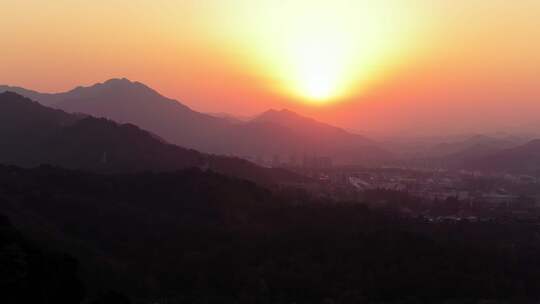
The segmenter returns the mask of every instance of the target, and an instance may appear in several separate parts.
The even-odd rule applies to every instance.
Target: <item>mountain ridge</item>
[[[530,174],[540,176],[540,139],[533,139],[524,144],[511,148],[501,150],[491,154],[476,158],[472,158],[467,161],[465,165],[466,167],[485,171],[519,173],[520,174]]]
[[[70,114],[61,110],[49,108],[13,92],[0,93],[0,144],[3,148],[0,152],[0,163],[31,167],[47,164],[69,168],[111,173],[145,171],[171,171],[193,167],[199,167],[267,185],[299,180],[298,176],[281,169],[272,169],[262,168],[242,159],[204,154],[194,150],[180,147],[164,142],[151,133],[132,124],[122,124],[103,118]]]
[[[132,123],[157,135],[167,141],[178,145],[212,154],[233,155],[245,158],[252,158],[263,155],[270,157],[274,155],[285,156],[307,154],[333,157],[336,163],[352,163],[363,164],[380,161],[392,157],[390,153],[379,147],[372,141],[364,137],[295,113],[289,110],[282,111],[270,110],[246,122],[234,122],[230,120],[198,112],[173,99],[165,97],[144,84],[123,78],[113,79],[87,87],[79,87],[64,93],[36,95],[38,103],[42,99],[47,99],[44,103],[71,113],[83,113],[98,117],[104,117],[122,123]]]

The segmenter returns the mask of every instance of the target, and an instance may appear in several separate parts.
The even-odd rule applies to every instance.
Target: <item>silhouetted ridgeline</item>
[[[0,91],[13,91],[37,101],[44,105],[64,110],[70,113],[83,113],[97,117],[104,117],[122,123],[131,123],[156,134],[171,143],[208,153],[240,155],[249,157],[280,155],[285,158],[295,155],[299,158],[304,154],[332,157],[336,163],[359,164],[378,162],[391,158],[391,154],[385,151],[366,138],[288,111],[268,111],[252,120],[244,122],[232,122],[226,118],[217,117],[195,111],[175,100],[164,97],[154,90],[139,82],[133,82],[123,78],[110,80],[87,87],[78,87],[65,93],[46,94],[15,87],[0,86]]]
[[[47,167],[28,169],[0,166],[0,212],[10,217],[16,226],[43,246],[59,252],[68,252],[81,262],[81,275],[89,295],[102,294],[103,298],[115,298],[115,293],[102,293],[111,289],[139,300],[157,301],[164,298],[173,303],[341,303],[388,302],[411,303],[453,300],[458,303],[490,299],[504,300],[537,299],[540,294],[540,245],[536,240],[539,228],[515,224],[471,223],[433,225],[408,221],[367,209],[363,204],[326,204],[312,199],[304,193],[290,192],[273,193],[250,182],[196,169],[165,173],[113,174],[105,175]]]
[[[103,172],[134,172],[148,170],[157,171],[174,170],[192,167],[200,167],[251,180],[267,185],[279,182],[295,181],[303,179],[296,175],[280,169],[267,169],[259,167],[247,161],[235,158],[209,155],[165,143],[154,135],[131,124],[118,124],[109,120],[80,115],[75,115],[48,108],[14,93],[7,92],[0,94],[0,163],[30,167],[42,164],[51,164],[68,168],[89,170]]]
[[[466,163],[466,167],[486,171],[505,172],[529,174],[540,176],[540,139],[537,139],[516,147],[506,149],[489,154],[482,157],[468,159]]]
[[[496,136],[476,135],[463,139],[435,144],[429,143],[416,144],[420,147],[414,147],[414,142],[409,144],[415,148],[405,153],[410,154],[400,163],[415,167],[458,169],[463,169],[471,171],[480,171],[486,173],[509,174],[519,174],[540,176],[540,139],[533,139],[525,137],[513,136]]]

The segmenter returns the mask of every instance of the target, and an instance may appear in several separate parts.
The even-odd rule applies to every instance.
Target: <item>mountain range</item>
[[[367,138],[286,110],[270,110],[246,121],[236,120],[218,115],[211,115],[195,111],[175,100],[165,97],[142,83],[123,78],[110,80],[87,87],[78,87],[65,93],[42,93],[18,87],[0,86],[0,91],[12,91],[35,100],[44,105],[63,110],[70,113],[81,113],[113,120],[117,122],[134,124],[157,135],[170,143],[208,153],[226,155],[233,155],[248,158],[260,157],[269,159],[275,155],[285,157],[306,155],[331,157],[336,164],[366,164],[377,163],[392,158],[392,155]]]
[[[495,173],[504,173],[540,175],[540,139],[534,139],[530,140],[517,137],[504,137],[500,138],[492,136],[480,135],[476,135],[461,140],[445,142],[436,144],[429,147],[425,147],[422,153],[418,152],[416,158],[410,158],[406,161],[413,166],[423,166],[452,169],[461,169]]]
[[[45,164],[54,165],[74,169],[80,169],[105,172],[166,171],[177,170],[192,167],[199,167],[265,184],[273,184],[278,182],[297,181],[299,177],[284,170],[263,168],[244,160],[237,158],[204,154],[197,151],[176,146],[165,142],[158,137],[132,124],[120,124],[104,118],[95,118],[89,115],[71,114],[55,109],[51,109],[13,92],[0,93],[0,163],[29,167]]]
[[[42,93],[18,87],[0,86],[0,92],[9,90],[38,101],[41,105],[57,109],[45,108],[26,100],[25,110],[32,108],[31,114],[17,113],[10,115],[6,104],[0,105],[5,110],[1,113],[2,141],[5,147],[1,153],[1,161],[24,159],[24,164],[35,164],[41,162],[59,163],[54,159],[65,161],[66,154],[74,153],[73,149],[87,145],[87,149],[93,149],[90,135],[94,131],[110,144],[121,143],[126,146],[140,146],[138,150],[126,150],[122,159],[128,159],[129,152],[135,151],[138,167],[131,164],[115,164],[118,168],[122,166],[134,169],[153,168],[179,168],[199,165],[211,157],[204,152],[216,155],[232,155],[244,158],[283,156],[329,156],[338,164],[376,164],[398,158],[367,138],[298,114],[288,110],[269,110],[249,119],[237,119],[227,114],[208,114],[195,111],[175,100],[167,98],[142,83],[123,78],[110,80],[87,87],[78,87],[65,93]],[[537,173],[540,168],[540,151],[536,141],[527,142],[521,138],[474,135],[459,140],[447,141],[426,145],[422,149],[411,154],[408,158],[428,159],[452,168],[458,168],[525,173]],[[56,136],[73,137],[72,146],[45,150],[50,154],[32,155],[38,141],[48,137],[51,133]],[[226,171],[241,171],[253,180],[257,174],[252,173],[262,169],[246,162],[238,166],[239,158],[212,156],[213,160],[222,159],[221,166]],[[161,164],[144,162],[155,162],[154,157],[141,161],[140,156],[161,155]],[[88,162],[94,164],[98,153],[104,158],[103,152],[95,151]],[[157,152],[146,150],[151,146],[159,146],[161,150]],[[70,163],[68,167],[86,167],[82,164]],[[145,137],[144,143],[129,141]],[[114,156],[108,152],[106,157],[110,163]],[[108,134],[107,127],[120,132]],[[16,147],[20,144],[25,152],[21,153]],[[81,149],[78,154],[90,155]],[[19,98],[8,94],[8,99]],[[107,135],[119,137],[106,139]],[[89,116],[106,118],[100,120]],[[183,164],[181,159],[190,159]],[[63,132],[51,132],[59,129]],[[12,142],[18,145],[8,145]]]
[[[505,149],[488,154],[476,157],[471,157],[464,161],[464,166],[467,168],[471,168],[483,171],[516,173],[536,175],[540,175],[540,139],[536,139],[516,147]]]
[[[515,147],[523,143],[521,138],[507,136],[505,137],[497,137],[479,134],[465,138],[462,140],[439,143],[427,151],[433,156],[457,158],[462,157],[480,156],[484,154],[492,153],[501,150]]]

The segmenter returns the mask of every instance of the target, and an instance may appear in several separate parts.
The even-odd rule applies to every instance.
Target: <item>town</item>
[[[540,177],[505,173],[488,173],[476,171],[403,167],[381,167],[333,166],[331,157],[304,157],[297,162],[295,157],[290,157],[290,162],[280,162],[279,156],[274,156],[271,162],[262,163],[266,166],[284,168],[309,178],[304,182],[282,184],[286,187],[300,188],[321,198],[339,201],[347,200],[354,201],[368,201],[372,207],[391,207],[399,210],[402,214],[417,217],[422,216],[431,221],[468,221],[509,218],[518,219],[540,219]],[[391,194],[400,194],[407,198],[404,203],[397,206],[386,206],[387,202],[397,200],[386,198]]]

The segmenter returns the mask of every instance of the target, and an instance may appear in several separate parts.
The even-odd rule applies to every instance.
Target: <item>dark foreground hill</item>
[[[265,169],[241,159],[210,155],[168,144],[156,136],[131,124],[119,124],[106,119],[100,119],[89,116],[69,114],[60,110],[48,108],[14,93],[7,92],[0,95],[0,163],[30,167],[42,164],[50,164],[68,168],[89,170],[103,172],[132,172],[148,170],[155,171],[175,170],[192,167],[202,167],[227,174],[256,181],[267,185],[298,179],[295,175],[279,169]]]
[[[245,157],[264,157],[269,159],[274,155],[281,155],[284,160],[293,155],[300,159],[303,154],[332,157],[337,164],[370,164],[390,159],[391,155],[366,138],[288,111],[267,111],[251,121],[233,121],[229,118],[218,117],[196,111],[177,101],[163,96],[149,87],[139,82],[135,82],[125,79],[113,79],[87,87],[79,87],[67,92],[50,94],[40,93],[16,87],[0,86],[0,91],[11,90],[44,104],[71,113],[82,113],[98,117],[103,117],[122,123],[131,123],[158,135],[171,143],[207,153],[234,155]]]
[[[0,215],[0,286],[2,303],[8,304],[29,303],[65,304],[80,303],[84,297],[84,287],[79,277],[77,260],[67,255],[44,250],[37,244],[29,240],[13,227],[5,216]]]
[[[90,295],[108,289],[120,291],[143,303],[229,303],[478,303],[484,298],[510,302],[538,300],[540,295],[540,245],[535,240],[539,231],[535,225],[485,223],[425,224],[377,212],[358,204],[326,204],[299,193],[273,193],[252,183],[197,169],[167,173],[111,174],[103,175],[45,167],[30,169],[0,166],[0,212],[9,216],[19,229],[48,248],[68,252],[81,261],[81,274]]]

